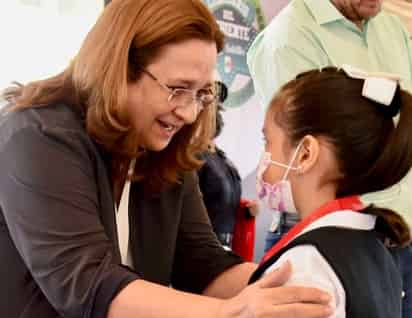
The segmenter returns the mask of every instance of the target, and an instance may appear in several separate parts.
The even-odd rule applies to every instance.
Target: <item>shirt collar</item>
[[[357,31],[367,33],[368,25],[372,19],[377,18],[375,17],[365,20],[364,27],[363,31],[362,31],[351,21],[344,16],[331,2],[333,0],[302,0],[306,5],[309,10],[314,17],[316,22],[320,25],[338,21],[342,21],[357,30]]]
[[[348,210],[344,210],[342,211],[337,211],[333,213],[327,215],[319,219],[311,224],[300,233],[300,235],[315,229],[325,227],[332,226],[352,229],[365,230],[371,230],[375,227],[376,221],[376,216],[357,212]]]

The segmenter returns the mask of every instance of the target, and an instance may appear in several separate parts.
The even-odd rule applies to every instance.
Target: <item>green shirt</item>
[[[316,68],[322,68],[326,66],[340,66],[344,64],[349,64],[368,71],[376,71],[396,73],[402,76],[401,85],[412,92],[412,44],[406,29],[402,24],[398,17],[383,11],[373,18],[365,22],[362,30],[342,15],[329,0],[292,0],[257,37],[249,50],[247,58],[248,64],[255,86],[256,91],[266,107],[280,87],[301,72]],[[364,201],[373,202],[381,206],[389,207],[400,213],[412,224],[412,173],[409,173],[399,184],[387,190],[363,196]]]
[[[402,24],[399,18],[383,11],[375,17],[366,22],[362,31],[357,26],[342,15],[329,0],[294,0],[278,14],[268,26],[257,36],[248,53],[247,59],[250,71],[254,81],[256,91],[266,107],[274,95],[282,85],[294,78],[297,74],[308,70],[332,65],[337,66],[344,64],[349,64],[368,71],[380,71],[400,74],[403,78],[403,87],[412,90],[412,45],[407,30]]]

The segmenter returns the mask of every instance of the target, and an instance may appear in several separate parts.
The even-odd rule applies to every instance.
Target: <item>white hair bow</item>
[[[364,83],[362,91],[362,96],[367,98],[378,103],[386,106],[390,106],[396,93],[397,88],[399,83],[401,79],[400,75],[396,74],[380,72],[367,72],[350,65],[345,64],[341,67],[349,77],[356,79],[363,79]],[[398,115],[393,117],[393,118],[396,127],[398,120]]]
[[[362,96],[363,96],[381,104],[388,106],[390,105],[395,95],[398,83],[400,82],[401,78],[399,75],[395,74],[380,72],[367,72],[357,68],[350,65],[344,64],[342,68],[348,76],[357,79],[361,79],[365,80],[362,92]]]

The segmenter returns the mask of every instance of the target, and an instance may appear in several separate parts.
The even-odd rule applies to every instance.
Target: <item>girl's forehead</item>
[[[275,119],[276,111],[272,106],[267,112],[265,116],[264,125],[262,130],[264,134],[268,134],[276,130],[280,129],[280,128]]]

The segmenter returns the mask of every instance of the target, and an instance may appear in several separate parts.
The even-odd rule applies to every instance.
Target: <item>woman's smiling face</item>
[[[192,90],[196,97],[201,90],[209,91],[214,82],[213,76],[217,58],[217,49],[215,43],[197,39],[191,39],[181,42],[167,45],[161,49],[160,54],[145,69],[136,81],[128,84],[128,99],[127,106],[132,125],[136,130],[139,146],[148,150],[159,151],[165,149],[175,134],[185,125],[189,125],[196,121],[201,108],[195,100],[191,103],[186,105],[177,105],[169,102],[169,97],[172,90],[178,88]]]

